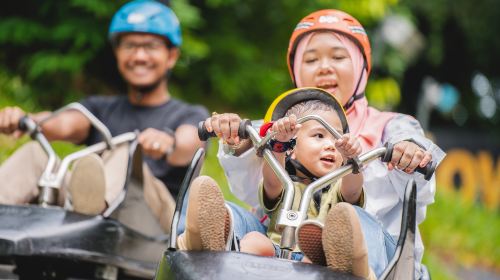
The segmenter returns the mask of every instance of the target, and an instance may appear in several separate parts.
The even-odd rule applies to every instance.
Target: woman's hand
[[[282,142],[287,142],[295,136],[296,132],[300,129],[301,125],[297,123],[297,117],[293,114],[288,117],[285,117],[278,120],[274,122],[270,130],[277,133],[274,137],[275,140]]]
[[[419,146],[412,142],[406,141],[402,141],[394,145],[391,161],[388,164],[388,169],[392,170],[396,168],[410,174],[414,172],[415,168],[419,167],[425,167],[432,159],[432,154],[424,150]]]
[[[213,132],[226,143],[230,145],[237,145],[240,143],[240,139],[238,135],[238,131],[241,121],[241,119],[239,115],[232,113],[226,113],[220,114],[214,113],[213,115],[205,120],[205,127],[208,132]]]

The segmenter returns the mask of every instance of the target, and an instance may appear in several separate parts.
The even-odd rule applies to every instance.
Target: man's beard
[[[157,89],[165,78],[161,78],[149,84],[145,85],[130,85],[131,88],[135,91],[142,95],[146,95],[152,92]]]

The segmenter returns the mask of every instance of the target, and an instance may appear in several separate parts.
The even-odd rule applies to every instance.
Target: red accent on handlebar
[[[260,128],[259,134],[261,137],[265,137],[267,133],[268,130],[273,126],[273,122],[267,122],[263,124]]]

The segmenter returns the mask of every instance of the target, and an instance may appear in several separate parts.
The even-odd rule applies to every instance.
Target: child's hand
[[[388,169],[392,170],[395,168],[399,169],[407,173],[413,173],[416,167],[425,167],[432,159],[432,154],[429,152],[424,150],[419,146],[413,142],[405,141],[401,141],[394,145],[391,161],[388,164]]]
[[[342,137],[336,141],[336,147],[343,156],[344,158],[348,159],[352,158],[361,154],[362,150],[361,146],[359,142],[356,137],[348,133],[343,135],[342,136]]]
[[[235,145],[239,144],[240,140],[238,135],[238,131],[241,121],[241,119],[238,114],[228,113],[221,114],[213,113],[213,115],[205,120],[205,126],[208,132],[213,132],[220,138],[225,142],[230,145]]]
[[[293,114],[288,117],[285,117],[278,120],[274,122],[273,126],[271,127],[271,131],[276,132],[278,133],[273,137],[278,141],[283,142],[287,142],[294,137],[296,133],[301,126],[301,125],[297,123],[297,117]]]

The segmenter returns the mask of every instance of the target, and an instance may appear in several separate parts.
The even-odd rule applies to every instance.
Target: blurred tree
[[[104,27],[109,20],[109,16],[119,6],[118,2],[92,0],[94,1],[79,0],[65,1],[31,1],[27,0],[12,3],[3,7],[0,12],[0,42],[2,49],[0,56],[0,61],[4,70],[13,76],[19,76],[24,83],[29,84],[34,99],[44,105],[59,105],[77,94],[92,80],[92,76],[85,76],[86,68],[92,60],[96,58],[105,45],[106,41],[106,31]]]
[[[466,111],[468,119],[464,126],[487,129],[500,121],[500,113],[489,119],[482,117],[477,108],[478,98],[472,93],[471,82],[474,73],[480,72],[494,80],[500,78],[500,56],[495,51],[500,48],[500,37],[494,34],[494,28],[500,26],[500,2],[493,0],[482,0],[476,1],[458,0],[454,1],[450,0],[426,1],[402,0],[400,6],[409,11],[420,31],[426,35],[426,44],[423,53],[414,65],[410,65],[406,68],[402,92],[404,93],[402,110],[413,114],[423,79],[427,76],[431,76],[441,83],[449,83],[457,87],[461,95],[461,109]],[[447,121],[436,115],[433,119],[433,124],[442,124]],[[500,95],[496,93],[496,103],[500,105]]]
[[[308,13],[321,8],[341,8],[357,17],[369,30],[397,0],[361,0],[354,2],[347,0],[332,2],[327,0],[307,1],[292,0],[282,1],[255,0],[249,1],[221,0],[163,0],[164,4],[169,2],[181,21],[184,41],[181,58],[173,74],[172,93],[188,100],[206,103],[210,108],[240,110],[252,116],[260,116],[262,111],[254,111],[269,103],[276,94],[292,86],[287,71],[285,57],[289,36],[298,20]],[[40,107],[53,109],[88,94],[112,94],[123,85],[117,71],[111,48],[107,42],[107,28],[111,17],[118,7],[127,1],[85,0],[53,1],[22,0],[3,7],[0,11],[0,74],[6,82],[0,84],[1,95],[10,94],[13,102],[22,101],[17,90],[22,89],[24,96],[31,96]],[[19,83],[24,86],[13,87],[12,83]],[[259,104],[259,106],[248,106],[248,104]]]

